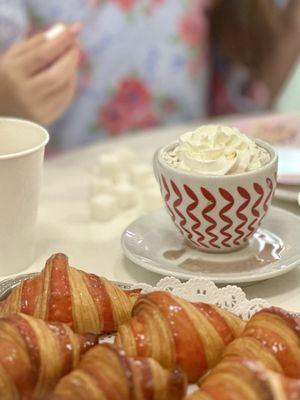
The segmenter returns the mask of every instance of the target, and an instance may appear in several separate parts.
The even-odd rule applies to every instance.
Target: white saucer
[[[123,234],[121,240],[124,253],[129,259],[143,268],[163,275],[172,276],[185,280],[195,277],[204,276],[219,284],[238,283],[242,284],[269,279],[285,273],[300,265],[300,218],[291,213],[276,207],[271,207],[262,227],[250,241],[249,245],[244,249],[228,254],[212,254],[204,253],[189,247],[174,226],[167,212],[163,209],[142,216],[129,225]]]

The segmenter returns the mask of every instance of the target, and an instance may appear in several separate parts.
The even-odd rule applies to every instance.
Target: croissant
[[[139,295],[138,291],[124,291],[111,282],[103,278],[69,267],[68,258],[63,254],[55,254],[48,260],[44,269],[38,276],[24,281],[14,289],[6,299],[0,303],[0,316],[5,316],[14,313],[21,312],[51,322],[60,322],[69,324],[75,332],[81,333],[85,332],[106,333],[115,331],[119,325],[129,319],[133,305]]]
[[[24,314],[15,314],[5,318],[0,318],[0,400],[28,400],[45,399],[46,397],[55,386],[61,377],[66,374],[76,366],[81,355],[98,342],[98,336],[94,334],[75,334],[67,325],[61,324],[50,324],[46,322]]]
[[[152,357],[167,369],[172,369],[178,364],[186,374],[189,382],[196,382],[206,371],[214,366],[220,359],[225,346],[242,333],[245,323],[239,318],[230,313],[212,305],[201,303],[191,303],[181,298],[176,297],[166,292],[153,292],[140,296],[135,305],[132,312],[133,318],[126,323],[120,326],[115,341],[117,345],[123,348],[129,356]]]
[[[300,318],[292,315],[279,308],[273,307],[261,311],[257,313],[249,320],[241,337],[232,342],[226,349],[223,356],[228,359],[245,358],[259,360],[268,369],[285,375],[291,378],[300,379]]]
[[[175,369],[171,372],[164,369],[153,359],[141,358],[128,358],[123,350],[108,344],[103,344],[95,347],[84,355],[77,369],[72,372],[61,380],[55,389],[51,400],[155,400],[182,400],[186,392],[186,378],[182,371]]]
[[[300,380],[295,380],[267,370],[262,364],[251,360],[232,360],[222,362],[215,367],[209,375],[205,378],[200,390],[185,398],[187,400],[300,400]]]

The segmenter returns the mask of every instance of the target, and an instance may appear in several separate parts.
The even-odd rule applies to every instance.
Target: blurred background
[[[107,137],[138,133],[149,128],[206,120],[213,117],[254,115],[265,113],[298,110],[300,97],[300,68],[298,63],[300,47],[300,0],[65,0],[0,0],[0,114],[30,119],[47,126],[51,134],[50,147],[54,149],[71,148]]]

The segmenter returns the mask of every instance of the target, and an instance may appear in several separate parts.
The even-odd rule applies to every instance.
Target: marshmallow
[[[122,173],[122,166],[119,164],[118,159],[115,155],[111,153],[106,153],[108,154],[103,154],[98,158],[97,167],[97,172],[99,176],[113,180],[121,171]]]
[[[113,184],[110,179],[105,178],[101,178],[95,177],[92,179],[91,188],[91,194],[94,195],[102,193],[112,193]]]
[[[153,174],[152,176],[148,177],[143,183],[142,187],[146,189],[147,188],[159,188],[159,186]]]
[[[45,32],[46,39],[48,40],[52,40],[59,36],[64,30],[65,32],[66,26],[63,24],[60,23],[55,25]]]
[[[130,180],[130,176],[127,171],[122,171],[124,172],[121,172],[114,177],[114,183],[118,185],[119,184],[130,184],[131,178]]]
[[[127,166],[132,163],[135,157],[135,155],[133,151],[128,147],[120,147],[115,150],[114,150],[113,154],[117,157],[119,161],[123,166]]]
[[[140,187],[147,186],[147,181],[153,177],[153,171],[151,166],[147,164],[141,163],[137,163],[132,165],[130,171],[132,179],[132,180],[136,185]]]
[[[91,199],[90,204],[91,217],[96,220],[101,222],[105,222],[110,220],[114,218],[118,213],[118,205],[117,200],[114,195],[108,194],[99,194]]]
[[[135,188],[129,183],[119,183],[121,184],[116,184],[114,188],[114,193],[118,200],[118,204],[121,209],[127,209],[136,206],[137,202],[137,192]]]
[[[153,187],[149,188],[146,188],[146,189],[142,191],[142,206],[144,211],[150,211],[158,209],[162,207],[163,203],[160,191],[158,187]]]

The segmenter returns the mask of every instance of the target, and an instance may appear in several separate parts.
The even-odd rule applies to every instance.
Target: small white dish
[[[244,284],[269,279],[289,272],[300,264],[300,218],[291,213],[276,207],[271,207],[267,216],[263,223],[263,227],[258,230],[246,248],[230,253],[224,253],[214,254],[201,252],[188,246],[183,238],[175,228],[167,212],[163,209],[142,216],[129,225],[122,235],[121,241],[124,253],[132,261],[143,268],[159,274],[175,277],[186,280],[196,277],[204,277],[220,284]]]
[[[283,185],[300,185],[300,169],[298,160],[300,156],[300,121],[299,112],[295,112],[291,113],[286,113],[282,114],[278,113],[266,115],[256,115],[244,118],[235,118],[231,119],[230,123],[251,136],[264,140],[273,146],[277,152],[279,157],[279,161],[277,181]]]

